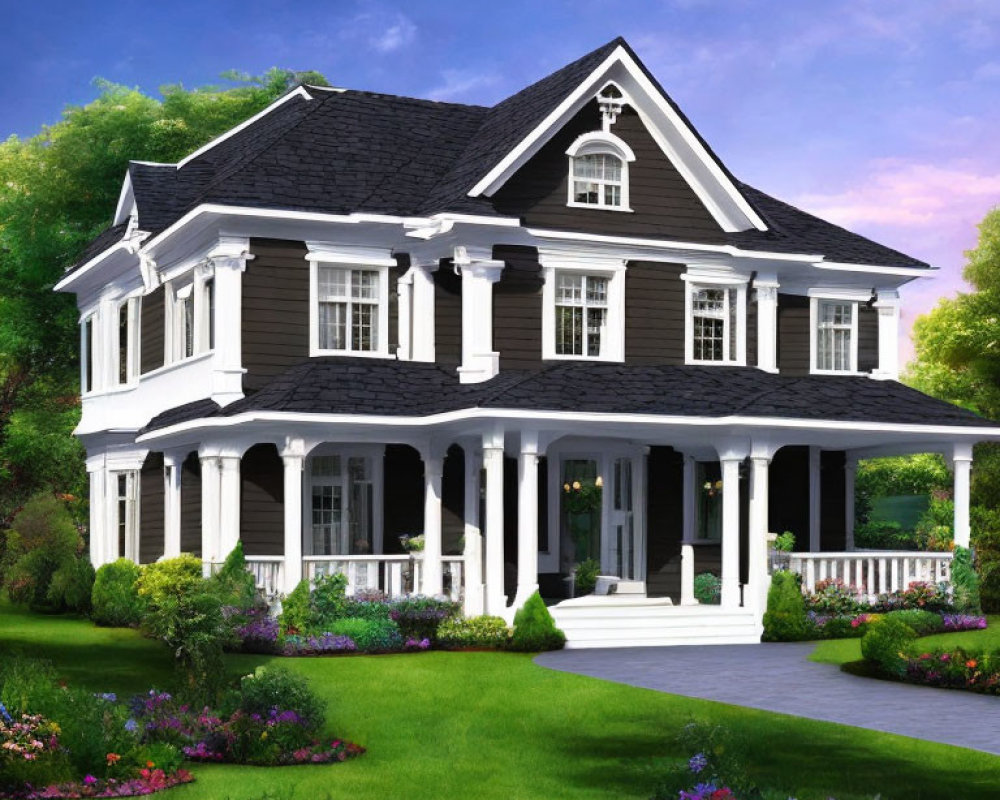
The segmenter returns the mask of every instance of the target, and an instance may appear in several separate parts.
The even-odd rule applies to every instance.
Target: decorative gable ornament
[[[611,126],[614,125],[622,111],[623,105],[627,102],[622,91],[614,82],[610,82],[598,93],[597,97],[602,117],[602,127],[605,132],[610,132]]]

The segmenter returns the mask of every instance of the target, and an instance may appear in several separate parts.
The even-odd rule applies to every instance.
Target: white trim
[[[624,162],[632,162],[636,160],[634,152],[624,140],[611,132],[599,131],[592,131],[579,135],[565,152],[567,156],[573,157],[595,153],[602,153],[610,151]]]
[[[389,292],[390,266],[397,265],[394,259],[384,259],[382,264],[361,261],[346,262],[322,258],[312,258],[313,253],[310,249],[309,258],[309,357],[335,355],[375,358],[390,358],[389,345]],[[377,346],[374,350],[338,349],[320,348],[319,343],[319,307],[318,274],[320,266],[348,270],[347,292],[350,293],[350,275],[354,270],[375,272],[379,278],[377,309]],[[344,322],[348,339],[351,334],[351,324],[349,319]],[[349,298],[346,302],[349,310],[354,306],[354,300]]]
[[[53,286],[53,291],[62,291],[68,288],[70,284],[115,253],[123,250],[127,251],[129,244],[123,239],[97,254],[92,259],[81,266],[65,275]]]
[[[635,161],[635,154],[625,141],[612,133],[604,131],[593,131],[580,135],[570,146],[566,152],[568,159],[567,190],[567,206],[571,207],[626,212],[631,213],[629,187],[629,163]],[[603,189],[607,185],[615,185],[615,182],[602,179],[594,179],[599,189],[597,203],[588,203],[575,200],[575,185],[578,179],[574,172],[576,159],[588,155],[609,155],[620,162],[621,175],[617,185],[619,189],[619,204],[615,205],[605,203]]]
[[[848,292],[827,292],[823,290],[810,290],[810,374],[823,375],[858,375],[858,339],[860,304],[870,299],[870,292],[866,295]],[[851,308],[849,369],[845,370],[817,368],[818,345],[819,304],[823,302],[847,303]],[[864,296],[866,300],[859,300]]]
[[[935,277],[934,273],[939,271],[938,267],[931,266],[925,267],[899,267],[880,265],[857,264],[822,260],[812,264],[815,268],[824,270],[850,272],[878,272],[883,274],[905,276],[920,278],[931,278]]]
[[[114,225],[119,225],[127,220],[135,208],[134,194],[130,174],[127,170],[119,196],[112,223]]]
[[[121,389],[135,386],[140,376],[140,332],[141,296],[133,293],[116,304],[115,309],[115,339],[114,343],[115,361],[115,377],[113,388]],[[120,378],[121,357],[120,340],[120,317],[122,307],[126,307],[126,348],[127,352],[126,369],[126,378],[123,383]]]
[[[254,115],[215,138],[177,162],[176,168],[180,169],[194,159],[245,129],[294,97],[301,97],[306,100],[313,99],[302,85],[274,101],[261,111]]]
[[[604,262],[586,261],[576,262],[540,255],[539,260],[543,268],[544,281],[542,295],[542,359],[547,360],[614,362],[623,362],[625,355],[625,263],[617,259]],[[602,356],[561,354],[556,353],[555,340],[555,294],[556,274],[560,271],[575,274],[589,275],[608,278],[608,283],[605,326],[602,338]]]

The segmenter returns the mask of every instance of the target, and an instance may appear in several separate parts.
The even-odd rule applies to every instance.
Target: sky
[[[913,282],[904,289],[903,329],[943,297],[962,290],[963,252],[976,244],[976,223],[1000,201],[1000,7],[998,0],[531,0],[476,1],[300,0],[293,2],[186,0],[116,2],[0,0],[0,135],[27,136],[56,121],[67,104],[85,104],[97,94],[92,79],[99,77],[154,93],[162,84],[181,83],[188,87],[218,83],[221,72],[234,69],[258,75],[273,66],[323,72],[333,85],[456,102],[492,104],[618,35],[623,35],[735,175],[768,193],[941,268],[934,278]],[[912,353],[907,339],[901,350],[905,360]]]

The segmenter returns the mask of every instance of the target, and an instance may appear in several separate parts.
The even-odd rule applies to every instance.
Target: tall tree
[[[266,106],[297,83],[327,84],[318,72],[299,73],[275,68],[258,77],[232,72],[223,75],[230,85],[189,90],[178,84],[161,87],[161,100],[107,81],[96,81],[98,97],[88,105],[67,107],[61,120],[26,140],[13,136],[0,144],[0,526],[13,507],[41,485],[57,485],[67,489],[80,482],[82,470],[79,447],[67,436],[79,416],[77,369],[78,358],[76,312],[73,297],[51,291],[65,267],[77,260],[85,245],[111,221],[129,159],[173,162]],[[71,474],[66,474],[66,464],[75,466]]]

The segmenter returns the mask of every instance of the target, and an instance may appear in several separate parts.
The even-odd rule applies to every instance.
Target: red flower
[[[966,662],[966,667],[970,669],[974,669],[977,665],[977,661],[975,659],[971,659]]]

